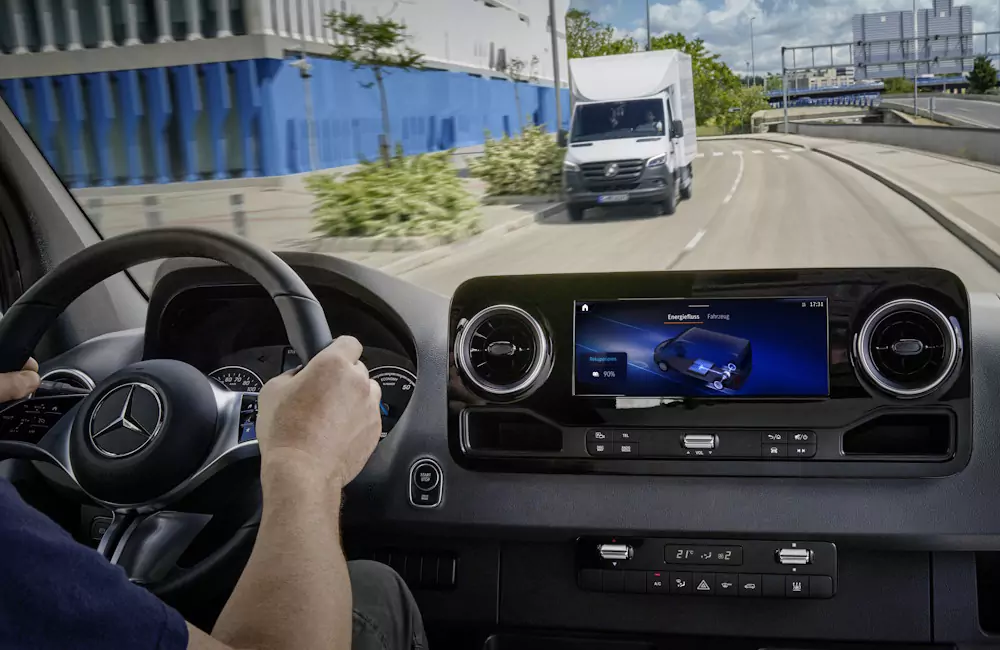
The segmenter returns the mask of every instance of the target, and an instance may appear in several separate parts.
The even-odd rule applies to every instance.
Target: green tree
[[[637,51],[638,47],[636,41],[630,37],[616,38],[614,28],[607,24],[599,23],[591,17],[589,12],[575,9],[570,9],[566,15],[566,34],[568,58],[579,58],[631,53]]]
[[[990,89],[997,86],[997,70],[993,66],[990,60],[985,56],[977,56],[974,61],[974,65],[973,69],[968,76],[968,80],[971,92],[978,94],[984,94]]]
[[[883,79],[886,94],[912,94],[914,88],[912,80],[900,77]]]
[[[768,104],[765,98],[763,90],[759,87],[740,87],[731,93],[729,100],[736,110],[728,113],[734,126],[739,126],[743,132],[749,132],[752,127],[752,118],[755,113],[768,108]]]
[[[702,125],[724,115],[733,104],[733,91],[741,87],[741,82],[738,76],[721,60],[719,55],[708,51],[702,39],[688,40],[681,32],[652,38],[652,50],[671,49],[679,50],[691,56],[693,76],[696,119],[698,124]]]
[[[519,131],[523,129],[523,116],[519,94],[519,85],[524,82],[533,83],[538,80],[535,70],[539,62],[538,56],[532,56],[530,62],[526,62],[522,59],[515,57],[510,59],[505,69],[505,73],[511,80],[514,84],[515,101],[518,118]]]
[[[368,21],[363,14],[333,11],[326,14],[326,25],[338,37],[331,54],[333,59],[352,63],[355,70],[365,68],[373,72],[374,82],[360,84],[367,89],[377,85],[380,98],[382,122],[382,133],[380,137],[380,152],[384,162],[389,165],[390,157],[391,125],[384,81],[393,69],[408,71],[422,68],[423,55],[405,44],[409,38],[404,24],[381,17]]]
[[[782,76],[778,74],[768,73],[765,83],[765,88],[767,91],[782,90],[783,86]]]

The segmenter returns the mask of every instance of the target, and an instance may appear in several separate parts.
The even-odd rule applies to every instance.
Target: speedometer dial
[[[264,383],[259,376],[252,371],[242,366],[226,366],[215,370],[207,375],[221,384],[230,391],[241,392],[260,392]]]
[[[381,401],[379,406],[382,419],[382,439],[394,427],[408,404],[415,388],[416,379],[412,372],[396,366],[383,366],[375,368],[370,371],[370,377],[380,385],[382,393]]]

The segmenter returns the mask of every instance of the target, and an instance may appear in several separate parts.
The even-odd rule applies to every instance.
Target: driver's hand
[[[271,463],[282,464],[290,459],[294,471],[317,470],[341,486],[346,485],[361,471],[379,441],[381,429],[381,420],[378,406],[381,398],[381,386],[369,379],[367,367],[360,361],[362,346],[354,337],[342,335],[295,374],[285,373],[267,382],[259,396],[259,410],[256,427],[263,467]]]
[[[21,371],[5,373],[0,374],[0,403],[21,399],[28,396],[38,388],[40,381],[38,373],[38,363],[30,357]]]

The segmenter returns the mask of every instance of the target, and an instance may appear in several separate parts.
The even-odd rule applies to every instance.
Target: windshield
[[[997,3],[991,0],[917,0],[915,43],[911,0],[812,2],[693,0],[347,0],[290,0],[43,2],[5,0],[0,21],[0,94],[103,237],[161,226],[197,226],[233,233],[274,251],[306,251],[363,264],[448,297],[471,276],[535,273],[888,266],[936,266],[956,272],[972,291],[1000,291],[1000,168]],[[141,287],[151,288],[158,262],[134,270]]]
[[[573,142],[662,135],[664,127],[663,101],[658,98],[581,105],[577,105],[573,120],[572,137]]]

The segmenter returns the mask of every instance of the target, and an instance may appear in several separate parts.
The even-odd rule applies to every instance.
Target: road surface
[[[463,280],[479,275],[566,272],[598,272],[678,269],[737,269],[797,267],[936,266],[956,271],[971,291],[1000,291],[1000,274],[919,208],[874,179],[826,156],[782,143],[753,140],[700,141],[701,157],[696,160],[694,198],[681,204],[674,216],[659,216],[647,209],[621,208],[614,211],[590,210],[582,222],[572,224],[563,214],[479,246],[469,246],[440,261],[401,275],[408,280],[449,296]]]
[[[971,126],[986,128],[1000,128],[1000,103],[977,100],[963,99],[955,99],[938,96],[934,96],[934,111],[936,115],[946,115],[967,122]],[[891,103],[908,107],[912,113],[913,98],[908,99],[893,97]],[[929,98],[920,97],[918,101],[920,109],[929,109]]]

